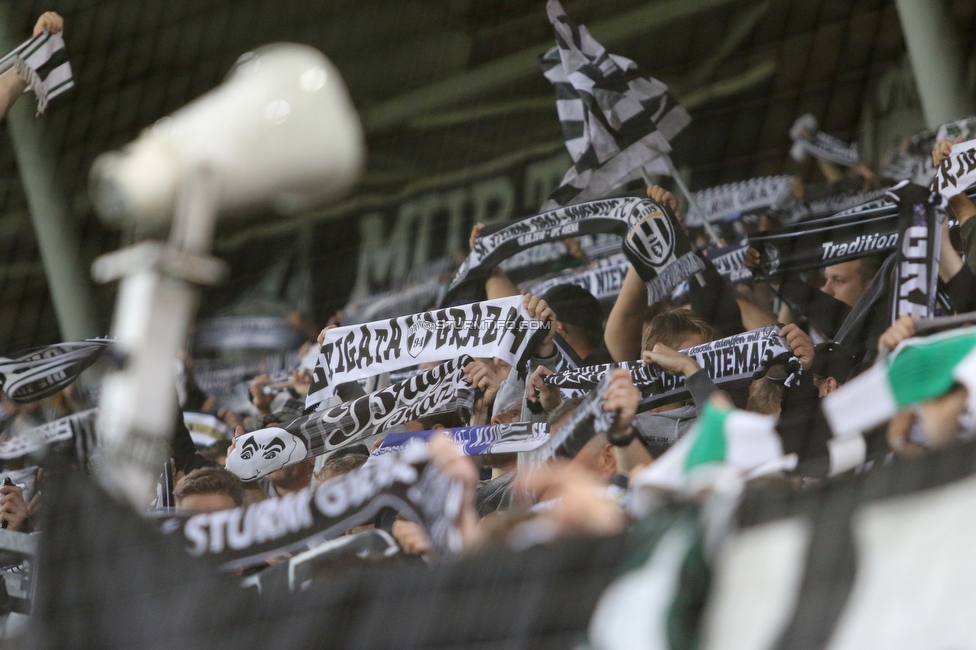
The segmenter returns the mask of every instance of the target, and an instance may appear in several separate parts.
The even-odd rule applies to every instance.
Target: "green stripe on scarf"
[[[955,381],[953,374],[957,366],[976,346],[976,332],[966,335],[927,341],[923,339],[916,344],[904,347],[893,357],[888,366],[887,375],[896,403],[899,407],[939,397],[947,393]]]

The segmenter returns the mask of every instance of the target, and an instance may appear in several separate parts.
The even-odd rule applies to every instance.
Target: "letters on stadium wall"
[[[331,207],[315,221],[313,233],[314,304],[320,311],[312,316],[322,321],[351,300],[411,284],[411,271],[437,259],[467,254],[469,233],[474,224],[516,219],[537,213],[539,207],[559,183],[571,162],[560,142],[560,146],[498,160],[464,171],[432,179],[424,179],[393,194],[376,193],[353,198]],[[285,236],[286,225],[276,231],[238,232],[217,243],[218,253],[234,266],[235,278],[255,273],[254,260],[264,258],[276,235]],[[287,241],[292,241],[293,232],[287,232]]]

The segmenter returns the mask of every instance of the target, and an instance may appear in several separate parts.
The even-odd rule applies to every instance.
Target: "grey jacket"
[[[637,432],[649,446],[652,454],[656,457],[683,435],[692,427],[711,394],[719,390],[703,369],[689,377],[686,383],[694,400],[695,405],[685,405],[671,410],[655,413],[649,412],[637,413],[633,424]]]

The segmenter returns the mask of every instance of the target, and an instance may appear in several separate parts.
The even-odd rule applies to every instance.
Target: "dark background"
[[[318,1],[298,0],[52,0],[48,2],[0,2],[8,32],[23,41],[40,12],[54,9],[66,17],[65,37],[77,88],[54,101],[43,123],[48,144],[56,155],[58,176],[71,200],[87,261],[131,239],[131,234],[105,230],[91,210],[87,195],[88,168],[98,154],[129,142],[145,127],[218,84],[241,52],[276,40],[306,43],[323,50],[341,70],[367,128],[369,167],[352,198],[392,196],[409,186],[561,139],[551,88],[539,71],[518,63],[543,51],[553,43],[543,0]],[[863,156],[870,160],[895,136],[923,128],[895,4],[885,0],[565,0],[570,19],[589,26],[609,51],[634,59],[646,73],[665,81],[691,112],[694,122],[674,141],[674,161],[688,176],[693,189],[764,174],[793,173],[817,179],[815,166],[790,160],[788,129],[797,115],[814,113],[825,131],[845,140],[861,140]],[[218,311],[263,276],[264,267],[300,238],[311,244],[312,316],[319,324],[344,303],[355,280],[360,230],[355,218],[333,219],[335,209],[276,220],[274,232],[261,229],[271,216],[261,215],[221,225],[216,249],[234,268],[231,280],[204,300],[203,313]],[[0,354],[61,340],[5,123],[0,127]],[[970,0],[948,2],[972,78],[976,76],[976,4]],[[437,105],[385,121],[393,107],[411,94],[443,96]],[[107,334],[114,297],[114,285],[98,288],[96,310]],[[459,98],[451,94],[485,73],[503,80]],[[663,19],[677,10],[682,17]]]

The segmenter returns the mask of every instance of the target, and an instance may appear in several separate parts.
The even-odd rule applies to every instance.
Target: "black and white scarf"
[[[520,369],[528,355],[545,336],[550,324],[533,318],[524,307],[522,296],[516,296],[431,311],[393,319],[331,329],[327,331],[313,374],[313,380],[306,402],[307,409],[333,396],[337,385],[424,363],[438,362],[464,355],[479,358],[498,358]]]
[[[596,232],[614,233],[624,238],[623,251],[647,285],[649,305],[667,296],[685,279],[703,270],[705,265],[691,250],[687,238],[669,209],[647,199],[615,198],[582,203],[542,213],[496,228],[486,227],[475,241],[473,249],[462,264],[443,300],[449,301],[460,293],[461,289],[486,279],[491,270],[503,260],[519,252],[544,243]]]
[[[245,480],[252,480],[298,462],[361,442],[373,435],[421,417],[457,412],[465,419],[469,418],[475,399],[475,391],[466,383],[463,368],[474,360],[465,355],[423,372],[408,380],[330,408],[303,416],[289,423],[265,428],[239,436],[226,461],[226,468]]]
[[[790,198],[790,189],[791,177],[786,175],[753,178],[745,181],[726,184],[694,192],[693,197],[699,211],[691,211],[685,218],[685,226],[690,228],[702,226],[702,218],[710,222],[725,221],[739,221],[743,216],[770,210],[782,204]]]
[[[682,354],[692,357],[717,385],[729,387],[749,382],[765,373],[773,364],[785,364],[792,374],[799,372],[799,362],[789,345],[779,334],[779,326],[772,325],[683,350]],[[625,363],[634,384],[641,392],[640,412],[686,397],[688,393],[684,377],[666,373],[655,365],[645,365],[638,360]],[[589,390],[596,386],[617,364],[602,364],[552,374],[544,378],[545,384],[563,389]]]
[[[965,191],[976,184],[976,140],[954,144],[949,157],[944,160],[938,169],[934,183],[934,189],[947,199],[951,199]]]
[[[0,59],[0,74],[14,67],[19,77],[35,94],[38,103],[37,114],[44,113],[49,102],[55,97],[65,92],[74,86],[71,68],[66,52],[62,34],[52,34],[45,32],[26,41]]]
[[[361,323],[390,318],[395,318],[402,315],[417,313],[437,304],[443,284],[436,276],[423,283],[382,293],[348,304],[343,310],[347,315],[343,320],[347,323]]]
[[[95,422],[97,409],[91,409],[73,414],[33,428],[14,430],[9,437],[0,442],[0,460],[4,461],[21,458],[27,455],[34,454],[52,446],[67,449],[77,460],[80,466],[89,469],[96,442]]]
[[[483,425],[416,432],[394,433],[386,436],[380,446],[371,454],[371,458],[403,450],[413,440],[425,441],[435,434],[447,434],[465,455],[504,454],[531,451],[545,443],[549,438],[548,425],[544,422],[515,422],[517,423]]]
[[[193,348],[198,351],[249,350],[279,350],[284,351],[298,349],[305,341],[305,335],[287,322],[284,318],[276,316],[222,316],[205,319],[199,325],[193,339]]]
[[[848,167],[856,165],[859,161],[857,143],[848,144],[834,137],[820,131],[816,118],[811,114],[806,114],[797,119],[792,126],[789,133],[793,143],[790,154],[798,163],[806,160],[807,155]]]
[[[80,373],[92,364],[114,343],[110,340],[100,339],[90,339],[80,342],[70,342],[35,348],[20,353],[13,358],[0,358],[0,387],[16,403],[29,403],[52,395],[67,387],[77,378]]]
[[[569,250],[564,241],[552,241],[523,250],[501,261],[498,266],[512,281],[517,283],[537,278],[551,272],[560,262],[569,261]],[[583,235],[578,238],[580,247],[590,260],[599,259],[617,254],[621,251],[621,236],[610,233],[598,233],[591,235]]]
[[[814,268],[820,268],[872,255],[889,253],[895,249],[898,241],[898,217],[897,206],[885,200],[876,200],[830,217],[802,222],[787,227],[765,232],[749,238],[749,245],[760,251],[760,267],[757,275],[763,279]]]
[[[585,445],[595,436],[601,434],[610,434],[616,426],[619,418],[619,411],[605,411],[603,396],[609,384],[609,372],[605,372],[602,376],[564,423],[554,432],[550,433],[549,440],[527,456],[530,465],[540,465],[555,458],[574,458]],[[612,368],[622,364],[608,364]]]
[[[533,295],[542,296],[554,287],[568,284],[580,286],[598,300],[602,302],[610,302],[614,300],[620,291],[630,265],[629,261],[624,254],[620,253],[609,258],[597,261],[592,268],[565,272],[529,285],[528,292]]]
[[[705,251],[705,256],[709,259],[726,282],[732,285],[753,280],[753,274],[744,264],[745,255],[749,247],[748,245],[737,245],[739,246],[716,247],[710,248]]]
[[[870,190],[841,192],[837,193],[832,192],[825,195],[810,197],[798,200],[791,200],[785,203],[773,213],[785,224],[791,224],[801,221],[819,219],[857,208],[865,204],[883,199],[886,194],[886,188]]]
[[[398,452],[378,457],[375,462],[321,484],[314,490],[307,488],[280,498],[272,498],[244,507],[184,517],[170,517],[161,522],[164,532],[185,540],[187,550],[191,555],[215,559],[225,571],[252,566],[274,557],[297,552],[343,535],[355,526],[370,523],[381,510],[392,507],[402,518],[424,525],[434,549],[443,552],[456,552],[460,547],[456,521],[460,506],[461,486],[429,462],[425,445],[417,444]]]
[[[703,254],[713,265],[726,283],[732,285],[752,281],[753,277],[752,271],[746,267],[744,261],[745,255],[749,248],[748,244],[720,247],[711,247],[705,250]],[[688,294],[690,290],[690,285],[687,281],[675,290],[672,298],[677,299]]]
[[[603,197],[615,188],[640,177],[642,169],[671,151],[670,141],[691,122],[691,117],[670,94],[666,85],[655,79],[641,75],[635,62],[609,53],[593,38],[585,27],[571,23],[558,0],[548,0],[547,6],[548,17],[555,31],[557,45],[540,58],[544,75],[554,85],[558,113],[567,149],[574,163],[542,209],[548,209]],[[650,173],[668,173],[667,165],[660,165]]]
[[[899,221],[899,238],[894,273],[891,312],[892,323],[902,316],[909,315],[919,318],[932,318],[935,314],[941,240],[941,227],[945,217],[946,202],[944,196],[906,180],[894,187],[888,195],[898,205]]]

